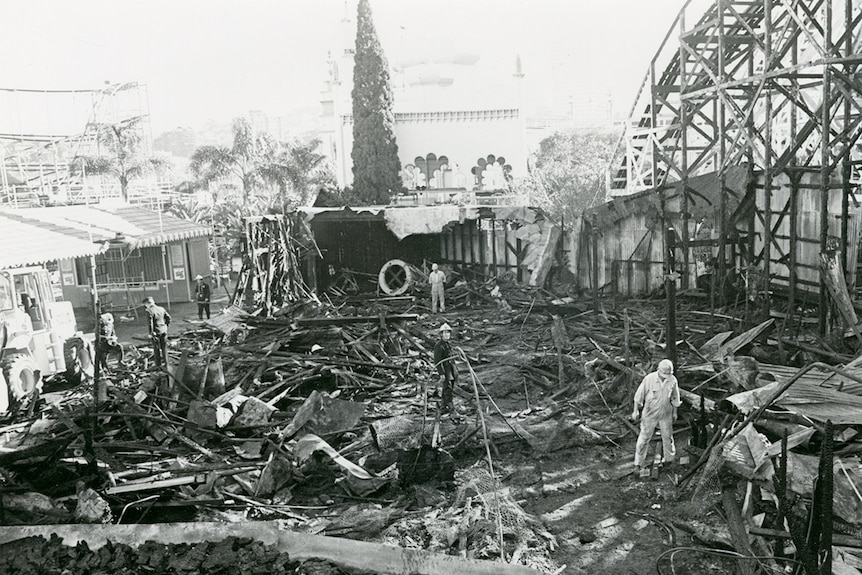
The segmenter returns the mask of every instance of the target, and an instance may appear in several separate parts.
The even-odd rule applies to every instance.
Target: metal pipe
[[[166,293],[166,303],[169,311],[171,307],[171,302],[170,298],[168,280],[167,257],[167,250],[164,244],[161,247],[162,263],[164,282],[165,289]]]

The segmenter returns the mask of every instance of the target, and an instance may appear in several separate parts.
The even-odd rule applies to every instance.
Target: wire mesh
[[[724,462],[723,453],[726,442],[720,442],[713,447],[707,460],[700,472],[692,494],[692,504],[702,511],[706,510],[715,500],[721,496],[721,484],[719,474]]]
[[[465,504],[469,498],[475,498],[482,502],[486,519],[494,521],[499,513],[505,535],[512,535],[519,539],[530,539],[534,537],[534,533],[529,524],[528,515],[514,499],[508,487],[503,487],[499,482],[495,482],[486,468],[475,466],[456,472],[455,478],[457,487],[457,494],[454,506],[457,507]]]
[[[370,425],[371,433],[375,440],[378,448],[382,451],[390,449],[414,449],[420,447],[421,433],[421,422],[407,416],[398,416],[376,421]],[[430,433],[430,422],[426,433]]]

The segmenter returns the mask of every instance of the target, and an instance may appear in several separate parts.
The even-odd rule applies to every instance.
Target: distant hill
[[[211,120],[204,125],[196,128],[190,127],[179,127],[162,133],[153,139],[154,151],[166,152],[180,158],[189,158],[198,147],[206,145],[230,145],[232,138],[232,119],[222,122]],[[276,139],[287,140],[297,139],[305,141],[318,137],[322,125],[319,116],[319,110],[315,107],[290,110],[279,116],[269,115],[259,111],[252,111],[245,115],[257,130],[268,132]]]

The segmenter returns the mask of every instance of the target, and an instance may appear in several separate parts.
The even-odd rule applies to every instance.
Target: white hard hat
[[[196,282],[203,279],[203,276],[199,274],[195,277]]]
[[[439,329],[441,332],[444,331],[450,331],[452,330],[451,326],[447,323],[445,323],[441,325]]]
[[[668,359],[664,359],[659,362],[658,366],[658,370],[669,373],[673,373],[674,367],[672,361]]]

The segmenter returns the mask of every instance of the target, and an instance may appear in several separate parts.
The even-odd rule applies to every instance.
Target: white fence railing
[[[88,182],[84,184],[64,184],[41,188],[18,186],[10,186],[0,189],[0,205],[16,208],[77,204],[98,203],[105,200],[118,200],[122,198],[122,191],[119,183],[107,182]],[[168,205],[179,198],[182,195],[174,190],[171,182],[133,182],[128,187],[128,200],[129,204],[155,209]]]

